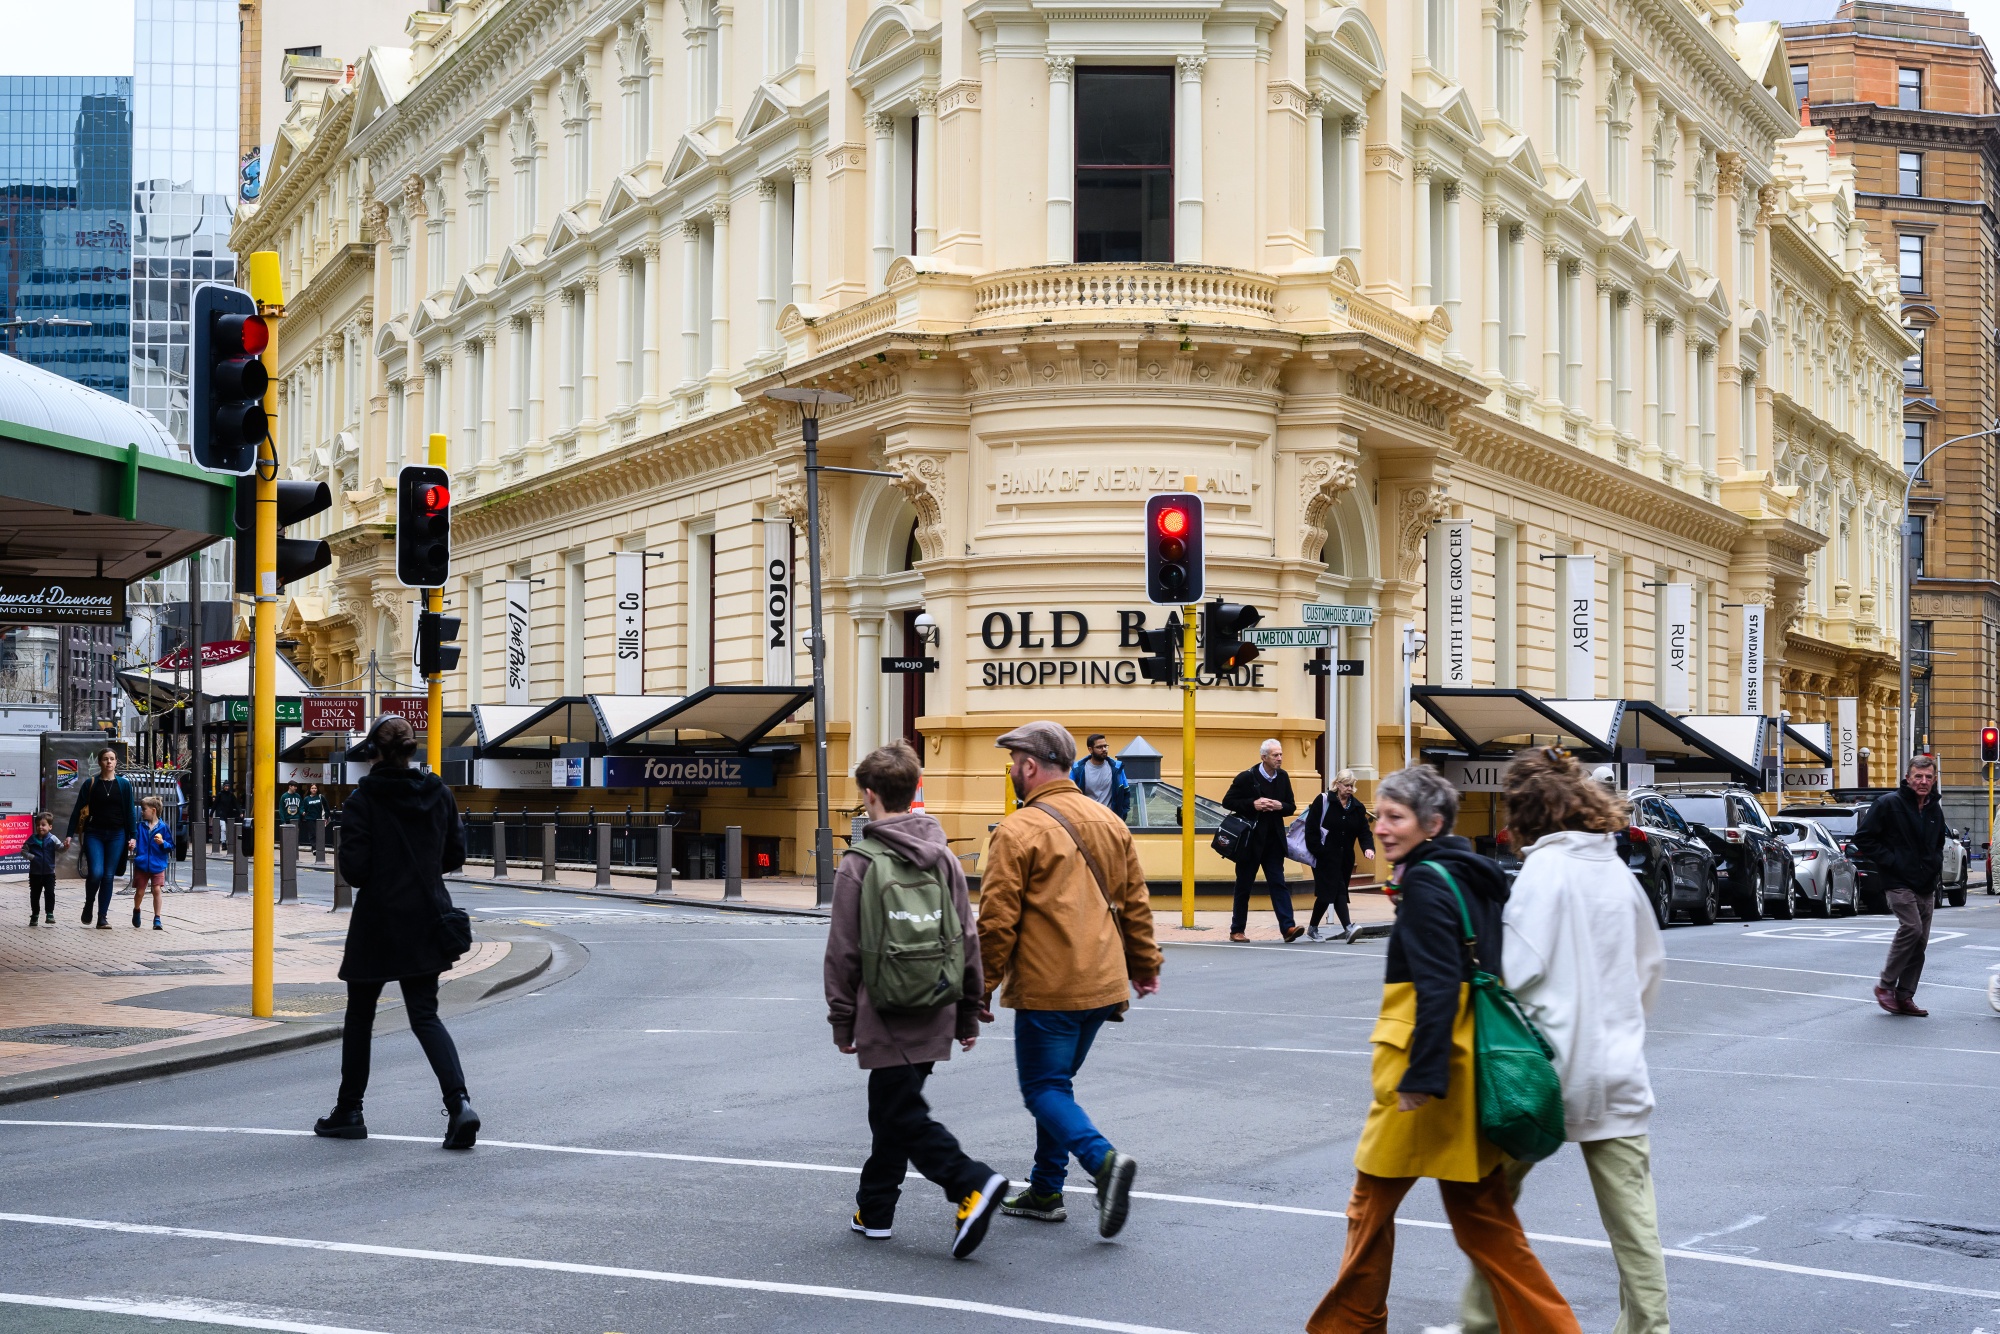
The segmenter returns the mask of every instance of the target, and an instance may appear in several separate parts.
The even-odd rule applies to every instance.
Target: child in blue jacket
[[[162,931],[161,896],[165,873],[173,853],[173,832],[163,819],[163,801],[157,796],[149,795],[141,799],[139,822],[133,855],[134,879],[134,906],[132,920],[135,929],[142,925],[141,905],[146,889],[151,887],[153,899],[153,929]]]
[[[42,811],[34,819],[35,833],[24,843],[23,852],[29,863],[29,883],[31,898],[30,927],[36,925],[38,912],[44,913],[45,924],[53,925],[53,910],[56,876],[56,858],[63,849],[63,841],[53,834],[54,816]]]

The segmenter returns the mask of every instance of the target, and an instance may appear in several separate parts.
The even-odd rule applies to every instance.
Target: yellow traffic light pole
[[[251,711],[251,754],[253,786],[249,810],[253,831],[252,916],[252,1015],[270,1019],[274,1008],[274,940],[275,936],[273,834],[276,752],[277,490],[278,456],[270,425],[276,421],[273,401],[277,379],[278,335],[284,300],[278,254],[268,251],[252,253],[248,260],[249,291],[268,327],[268,340],[263,354],[268,381],[264,401],[267,428],[255,474],[254,677]]]
[[[1191,929],[1195,927],[1195,809],[1196,677],[1198,648],[1196,619],[1199,609],[1195,604],[1182,607],[1183,718],[1182,723],[1183,760],[1182,787],[1182,926]]]
[[[442,674],[435,670],[426,674],[428,699],[427,718],[426,763],[432,774],[441,773],[442,711]],[[447,466],[448,437],[441,432],[429,435],[428,460],[430,465],[442,468]],[[441,614],[443,607],[443,588],[425,589],[425,607],[434,616]]]

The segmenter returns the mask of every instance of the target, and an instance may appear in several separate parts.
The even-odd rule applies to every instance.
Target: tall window
[[[468,632],[468,644],[466,684],[468,701],[474,703],[482,702],[484,679],[484,587],[476,574],[467,580],[465,622]]]
[[[713,683],[715,631],[714,581],[715,535],[711,527],[689,532],[690,564],[688,581],[689,601],[689,617],[687,691],[692,693]]]
[[[1172,261],[1173,253],[1173,67],[1079,68],[1075,74],[1076,233],[1074,254],[1078,262]]]
[[[1904,431],[1903,458],[1906,475],[1915,476],[1926,452],[1926,422],[1919,420],[1904,420]]]
[[[564,648],[564,695],[583,694],[585,664],[584,653],[586,641],[586,597],[587,593],[585,557],[583,551],[572,551],[566,555],[564,566],[565,586],[566,642]]]
[[[1917,235],[1899,234],[1898,239],[1898,248],[1900,291],[1907,294],[1921,294],[1924,290],[1924,253],[1923,238]]]
[[[1810,66],[1806,64],[1794,64],[1789,67],[1790,78],[1795,102],[1801,108],[1809,102],[1809,86]]]
[[[1909,643],[1911,670],[1911,720],[1917,746],[1913,748],[1929,749],[1931,741],[1931,683],[1933,624],[1927,620],[1910,623]]]
[[[1925,342],[1927,330],[1922,326],[1905,326],[1905,332],[1916,342],[1916,349],[1903,363],[1903,383],[1906,388],[1921,388],[1924,383],[1925,367]]]
[[[1923,155],[1918,152],[1901,151],[1897,153],[1898,175],[1898,194],[1916,196],[1922,194],[1922,167]]]
[[[1897,105],[1900,109],[1913,110],[1922,109],[1922,69],[1905,67],[1898,70]]]
[[[1516,537],[1513,528],[1495,530],[1494,606],[1494,686],[1501,688],[1512,688],[1516,680],[1516,590],[1517,584]]]

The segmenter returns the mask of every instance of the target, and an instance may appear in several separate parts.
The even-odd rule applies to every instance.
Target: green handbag
[[[1472,964],[1471,1007],[1475,1030],[1474,1070],[1477,1112],[1481,1131],[1496,1147],[1522,1163],[1535,1163],[1553,1154],[1565,1141],[1565,1118],[1559,1077],[1553,1063],[1555,1051],[1500,978],[1481,968],[1475,935],[1460,887],[1440,863],[1426,862],[1443,880],[1457,900],[1467,954]]]

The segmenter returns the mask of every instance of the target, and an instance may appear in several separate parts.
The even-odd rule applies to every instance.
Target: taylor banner
[[[1661,706],[1676,714],[1688,712],[1691,706],[1692,628],[1693,584],[1667,583],[1661,590],[1661,632],[1663,637]]]
[[[614,552],[615,640],[616,658],[614,692],[621,695],[641,695],[644,691],[645,555],[636,551]]]
[[[506,668],[505,703],[509,705],[525,705],[530,703],[529,674],[529,603],[531,584],[528,580],[509,580],[504,583],[505,596]]]
[[[1741,649],[1741,681],[1738,712],[1762,716],[1765,712],[1765,607],[1761,604],[1746,604],[1739,607],[1739,641]]]
[[[1563,620],[1565,678],[1561,685],[1565,697],[1579,699],[1596,698],[1595,667],[1595,556],[1571,555],[1561,560],[1562,590],[1561,604]]]
[[[793,546],[793,527],[788,520],[766,519],[764,523],[765,565],[765,587],[764,630],[766,649],[764,679],[766,685],[789,686],[795,684],[795,662],[792,630],[794,593]]]
[[[1854,788],[1859,786],[1858,749],[1858,699],[1854,697],[1836,697],[1836,719],[1834,733],[1835,785],[1840,788]]]

